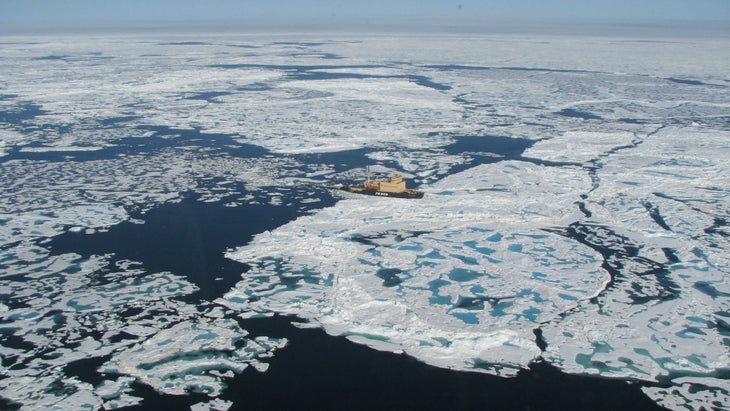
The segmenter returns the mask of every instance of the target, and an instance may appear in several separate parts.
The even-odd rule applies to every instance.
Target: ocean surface
[[[726,39],[646,41],[641,39],[568,36],[316,36],[131,33],[123,36],[4,37],[0,43],[0,176],[0,409],[188,409],[197,410],[282,409],[471,409],[573,410],[727,409],[730,327],[727,158],[729,154],[728,60],[718,57],[728,44]],[[422,200],[383,199],[346,193],[338,187],[362,181],[367,167],[385,174],[395,170],[426,193]]]

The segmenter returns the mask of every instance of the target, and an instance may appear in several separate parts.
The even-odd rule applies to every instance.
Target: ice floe
[[[207,402],[203,402],[195,404],[191,407],[191,411],[226,411],[232,406],[232,402],[219,399],[215,399]]]
[[[247,273],[242,283],[221,302],[242,309],[282,311],[315,319],[334,332],[342,333],[372,345],[405,351],[438,365],[469,369],[476,363],[508,363],[519,369],[540,354],[534,341],[533,329],[601,292],[610,278],[601,268],[600,254],[567,238],[541,230],[575,217],[574,200],[591,185],[586,173],[578,168],[553,169],[528,163],[505,162],[473,168],[442,180],[432,186],[422,201],[383,201],[364,198],[341,200],[336,206],[257,237],[253,244],[231,253],[229,257],[250,263],[261,259],[260,269]],[[532,202],[538,194],[552,198],[549,204]]]
[[[159,332],[150,338],[119,352],[111,361],[103,365],[100,370],[106,374],[118,374],[122,376],[130,376],[167,394],[182,395],[191,392],[199,392],[215,397],[219,395],[224,387],[221,371],[241,372],[251,364],[257,369],[265,370],[265,366],[260,366],[257,357],[270,355],[271,351],[283,347],[287,341],[265,337],[246,339],[246,334],[233,319],[201,319],[191,322],[181,322]]]

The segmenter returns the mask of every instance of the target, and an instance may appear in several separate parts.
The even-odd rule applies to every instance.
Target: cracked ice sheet
[[[587,204],[599,219],[612,219],[628,227],[640,226],[642,232],[653,231],[659,236],[698,240],[707,237],[702,231],[711,225],[716,217],[727,218],[729,214],[727,200],[730,193],[730,184],[727,178],[730,168],[726,160],[730,154],[730,147],[727,143],[727,132],[693,127],[683,128],[672,127],[659,130],[634,149],[617,152],[597,174],[601,181],[600,186],[589,198],[591,204]],[[641,222],[616,218],[620,215],[638,206],[642,200],[655,205],[671,231],[664,229],[648,218]],[[724,246],[716,248],[717,252],[726,250],[728,243],[724,241]],[[718,264],[727,266],[729,260],[724,260],[724,265],[719,260]],[[714,241],[722,241],[722,237],[716,236]]]
[[[527,157],[550,161],[582,164],[597,158],[615,148],[631,144],[635,137],[632,133],[625,132],[621,133],[610,133],[585,131],[579,132],[575,131],[564,133],[546,140],[537,142],[534,146],[527,149],[523,155]]]
[[[657,299],[641,304],[634,303],[629,297],[632,278],[651,278],[656,274],[642,273],[642,266],[633,266],[627,261],[618,269],[618,280],[601,295],[598,305],[584,304],[560,321],[552,321],[543,327],[543,336],[549,344],[544,357],[569,372],[601,374],[607,376],[650,380],[669,379],[679,386],[670,389],[646,388],[646,393],[671,408],[690,403],[693,410],[703,406],[710,408],[730,399],[727,381],[716,377],[717,370],[726,369],[730,363],[726,340],[727,318],[730,314],[728,242],[722,226],[711,229],[718,218],[727,220],[730,188],[726,179],[730,169],[726,160],[730,154],[726,132],[688,128],[663,128],[647,136],[638,136],[639,145],[604,156],[597,172],[598,185],[587,197],[585,207],[591,213],[590,224],[608,226],[636,246],[638,258],[662,264],[667,270],[656,277],[674,297]],[[671,260],[666,253],[667,249],[674,256]],[[680,378],[688,374],[697,378]],[[634,281],[632,285],[648,284]]]
[[[566,238],[540,230],[574,217],[572,202],[591,185],[585,172],[576,168],[555,169],[514,161],[480,166],[449,177],[431,187],[423,200],[415,201],[359,197],[340,201],[336,206],[299,219],[270,232],[257,236],[251,244],[227,254],[231,258],[255,266],[233,290],[220,300],[222,304],[245,311],[294,313],[320,323],[326,330],[381,349],[406,352],[434,365],[469,370],[489,364],[502,364],[491,372],[509,376],[539,355],[532,330],[601,291],[609,278],[600,266],[600,256],[592,250]],[[538,194],[552,198],[550,202],[539,201]]]
[[[730,274],[730,257],[727,252],[730,245],[722,221],[730,218],[728,203],[730,188],[727,177],[730,167],[726,160],[730,155],[726,132],[691,128],[666,128],[645,139],[644,143],[630,150],[617,152],[596,174],[600,180],[599,186],[587,199],[586,206],[592,213],[591,220],[610,224],[645,247],[642,253],[653,259],[661,247],[672,249],[680,260],[674,272],[686,268],[707,271],[721,270],[718,276],[707,275],[707,281],[717,282],[720,288],[726,288],[724,276]],[[651,216],[647,209],[651,209],[656,216]]]

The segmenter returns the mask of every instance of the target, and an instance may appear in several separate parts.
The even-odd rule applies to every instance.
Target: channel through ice
[[[0,164],[3,197],[0,201],[0,292],[2,396],[33,408],[112,409],[141,403],[131,387],[137,381],[165,394],[204,393],[211,399],[193,409],[224,409],[232,405],[218,398],[230,378],[250,366],[265,373],[268,359],[286,346],[285,339],[249,336],[236,319],[279,314],[293,314],[330,333],[382,350],[406,353],[434,366],[512,376],[540,357],[567,372],[643,381],[645,393],[666,408],[723,408],[730,400],[728,337],[730,332],[730,268],[728,172],[730,117],[727,41],[704,39],[647,42],[605,38],[454,37],[353,37],[294,42],[263,36],[213,36],[204,42],[129,36],[58,42],[45,37],[4,42],[0,70],[4,74],[0,97]],[[364,149],[367,162],[392,165],[427,194],[419,201],[341,195],[335,205],[307,213],[242,245],[232,243],[226,257],[251,266],[232,289],[213,301],[196,304],[184,300],[199,288],[190,280],[175,272],[146,272],[142,263],[108,255],[54,254],[47,243],[68,231],[92,236],[133,220],[129,213],[179,201],[191,191],[203,202],[223,202],[232,207],[254,202],[282,206],[283,193],[293,187],[322,187],[340,179],[360,179],[365,168],[304,159],[307,154],[345,153]],[[96,385],[65,374],[67,364],[95,357],[104,380]],[[525,150],[513,155],[489,148],[492,140],[523,144]],[[156,150],[115,152],[126,144],[160,139]],[[249,145],[267,150],[265,157],[236,156],[234,150]],[[231,136],[224,150],[203,141],[213,135]],[[298,202],[313,201],[305,189]],[[185,139],[191,129],[199,138]]]

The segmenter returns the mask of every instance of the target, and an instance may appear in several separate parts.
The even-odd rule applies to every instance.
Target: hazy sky
[[[426,18],[430,21],[505,17],[521,19],[594,19],[631,20],[718,20],[730,23],[730,0],[366,0],[358,1],[336,0],[0,0],[0,23],[4,28],[101,27],[105,25],[172,23],[191,21],[216,21],[250,23],[283,24],[293,20],[303,24],[309,21],[340,23],[355,20],[376,22],[381,18],[396,19]]]

